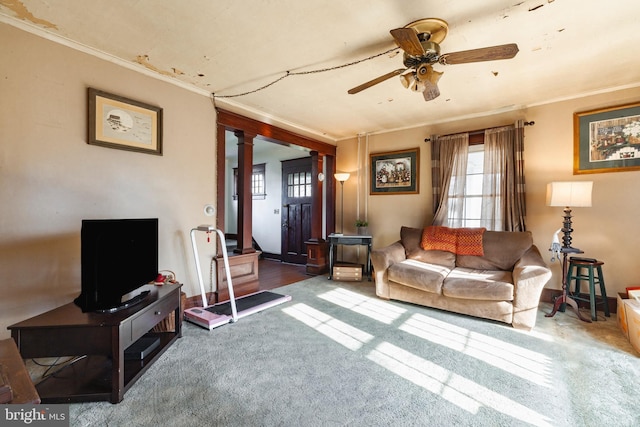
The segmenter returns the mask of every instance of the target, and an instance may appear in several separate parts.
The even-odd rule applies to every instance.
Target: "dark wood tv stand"
[[[181,334],[182,319],[180,315],[181,285],[150,286],[151,293],[144,301],[136,305],[111,314],[90,312],[84,314],[76,304],[70,303],[8,327],[23,359],[63,356],[83,356],[79,360],[38,383],[36,387],[43,403],[63,403],[107,400],[118,404],[123,398],[124,394],[148,368]],[[141,360],[125,360],[125,350],[144,335],[159,336],[161,344]],[[166,332],[152,332],[153,327],[173,313],[175,330]]]

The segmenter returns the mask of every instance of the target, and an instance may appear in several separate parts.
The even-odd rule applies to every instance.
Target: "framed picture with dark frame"
[[[385,194],[419,194],[419,148],[412,149],[388,152],[370,154],[370,195]]]
[[[88,88],[88,144],[112,148],[158,155],[162,155],[162,108],[108,93],[96,89]]]
[[[635,103],[583,112],[574,113],[574,175],[581,174],[627,171],[640,170],[640,103]]]

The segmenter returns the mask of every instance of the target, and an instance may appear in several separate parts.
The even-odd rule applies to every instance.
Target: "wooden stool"
[[[604,279],[601,267],[604,263],[595,259],[585,258],[571,257],[568,269],[567,280],[567,291],[571,290],[571,281],[575,280],[574,292],[570,294],[573,299],[588,302],[590,302],[591,318],[593,321],[597,321],[596,310],[596,306],[602,303],[605,316],[610,317],[610,312],[607,299]],[[581,282],[584,280],[589,282],[589,299],[580,297]],[[597,283],[600,288],[600,301],[596,302],[595,287]],[[587,270],[585,275],[582,270]]]

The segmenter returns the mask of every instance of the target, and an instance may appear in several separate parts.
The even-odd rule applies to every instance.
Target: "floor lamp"
[[[340,182],[341,186],[341,232],[339,233],[343,234],[344,230],[343,226],[344,226],[343,220],[344,208],[344,182],[349,179],[350,175],[350,173],[337,173],[335,174],[334,175],[335,179]]]
[[[560,207],[564,206],[563,228],[560,230],[563,232],[562,243],[560,250],[562,257],[562,293],[555,301],[552,312],[545,315],[547,317],[553,317],[558,310],[568,304],[573,308],[580,319],[586,322],[591,322],[591,320],[584,317],[580,314],[577,303],[568,295],[567,270],[568,266],[567,259],[568,254],[584,252],[571,246],[572,220],[571,207],[590,207],[593,182],[589,181],[581,181],[579,182],[551,182],[547,186],[546,202],[547,206]]]

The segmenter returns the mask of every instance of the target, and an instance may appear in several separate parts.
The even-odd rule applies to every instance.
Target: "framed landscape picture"
[[[640,103],[637,103],[588,111],[574,113],[574,174],[582,174],[640,170]]]
[[[88,92],[89,99],[88,144],[158,155],[162,155],[162,108],[157,107],[94,89],[89,87]]]
[[[374,195],[379,194],[419,194],[419,148],[389,152],[370,154],[370,174],[371,178],[370,187],[370,194]]]

